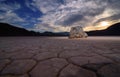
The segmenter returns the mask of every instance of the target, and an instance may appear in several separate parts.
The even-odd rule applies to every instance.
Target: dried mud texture
[[[0,37],[0,77],[120,77],[120,37],[90,37],[82,39],[69,39],[66,37]]]

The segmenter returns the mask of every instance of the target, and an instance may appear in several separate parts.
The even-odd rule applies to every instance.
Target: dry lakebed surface
[[[95,37],[90,37],[82,39],[69,39],[66,37],[0,37],[0,77],[120,77],[120,37],[101,37],[93,36]]]

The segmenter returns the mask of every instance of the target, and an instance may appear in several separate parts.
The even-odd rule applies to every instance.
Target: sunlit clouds
[[[65,31],[69,31],[72,26],[81,26],[86,31],[98,30],[102,30],[107,28],[113,24],[119,22],[120,22],[120,5],[120,0],[28,0],[24,1],[24,0],[19,1],[15,0],[13,4],[11,2],[6,4],[6,3],[3,2],[8,0],[2,0],[4,1],[0,1],[0,22],[4,21],[5,22],[12,23],[16,22],[16,21],[19,23],[18,25],[24,25],[26,29],[42,32],[46,31],[61,32]],[[9,20],[7,19],[8,17],[12,19],[12,17],[15,21]],[[7,14],[10,12],[10,15]],[[14,24],[16,25],[18,24],[17,23]],[[8,8],[6,7],[11,6]],[[12,7],[15,6],[15,8]],[[4,11],[5,9],[5,13]],[[19,20],[18,22],[17,20]]]
[[[51,1],[49,0],[47,1],[43,1],[43,4],[41,3],[43,5],[39,5],[41,11],[41,8],[45,14],[44,16],[39,19],[41,20],[43,24],[42,25],[46,24],[46,23],[50,26],[54,27],[55,29],[53,30],[60,31],[68,31],[71,26],[81,26],[83,27],[85,31],[98,30],[106,29],[106,28],[115,23],[117,23],[112,21],[116,21],[119,22],[119,20],[117,19],[112,19],[114,16],[115,15],[119,15],[120,13],[119,8],[115,7],[118,6],[119,6],[117,2],[120,2],[120,1],[115,0],[117,1],[116,2],[113,0],[108,1],[110,0],[64,0],[64,2],[62,3],[56,2],[56,0],[53,0],[53,3],[48,1]],[[41,24],[37,24],[36,26],[41,26]],[[35,0],[38,1],[37,3],[41,2],[40,1],[41,0]],[[117,4],[116,6],[114,5]],[[104,22],[107,21],[106,23]],[[112,15],[113,17],[111,17]],[[44,27],[46,27],[45,25]],[[112,18],[109,18],[110,17]]]

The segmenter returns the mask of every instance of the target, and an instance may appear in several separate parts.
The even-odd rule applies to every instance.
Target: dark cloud
[[[77,22],[83,19],[84,17],[83,16],[79,14],[74,14],[76,15],[71,15],[67,17],[65,17],[66,19],[64,21],[60,22],[58,21],[60,25],[67,26],[69,26],[75,23],[76,22]]]
[[[113,8],[113,11],[115,9],[119,9],[120,7],[120,0],[108,0],[108,6],[109,8]]]
[[[109,17],[99,19],[98,21],[94,23],[94,27],[97,23],[99,23],[103,21],[113,21],[114,20],[115,21],[120,19],[120,14],[116,14],[114,15],[113,15]]]
[[[106,8],[101,7],[101,8],[94,9],[90,9],[86,10],[87,11],[83,13],[83,15],[88,16],[95,16],[103,13],[105,9]]]
[[[98,23],[104,21],[118,21],[119,23],[120,17],[120,0],[28,0],[24,1],[20,0],[14,2],[14,4],[8,0],[1,0],[0,3],[0,21],[13,22],[18,22],[15,20],[19,20],[19,22],[22,22],[26,20],[29,24],[30,22],[29,26],[30,25],[32,24],[30,23],[37,24],[40,30],[49,30],[53,31],[58,27],[62,29],[65,27],[77,26],[79,25],[83,27],[90,26],[94,26]],[[2,2],[7,1],[7,4]],[[25,5],[25,7],[24,7],[20,5]],[[19,3],[16,3],[17,2]],[[29,10],[31,11],[28,11]],[[26,16],[23,16],[24,15]]]
[[[86,21],[87,22],[89,19],[92,19],[93,17],[97,16],[97,15],[102,14],[104,12],[105,8],[98,8],[98,9],[87,9],[87,10],[85,9],[85,11],[83,11],[82,10],[78,12],[77,14],[72,14],[72,15],[69,15],[62,18],[61,20],[57,21],[57,24],[62,25],[62,26],[70,26],[73,25],[78,22],[81,23],[81,24],[78,25],[85,25],[86,23],[84,23],[82,24],[82,22]],[[89,16],[89,19],[84,18],[86,17]],[[98,10],[99,9],[99,10]],[[82,12],[81,11],[82,11]]]

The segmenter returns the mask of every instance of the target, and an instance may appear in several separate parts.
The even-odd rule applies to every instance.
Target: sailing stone
[[[88,34],[87,36],[87,33],[84,32],[82,27],[78,26],[74,27],[72,27],[70,31],[69,37],[70,39],[79,38],[87,38]]]

